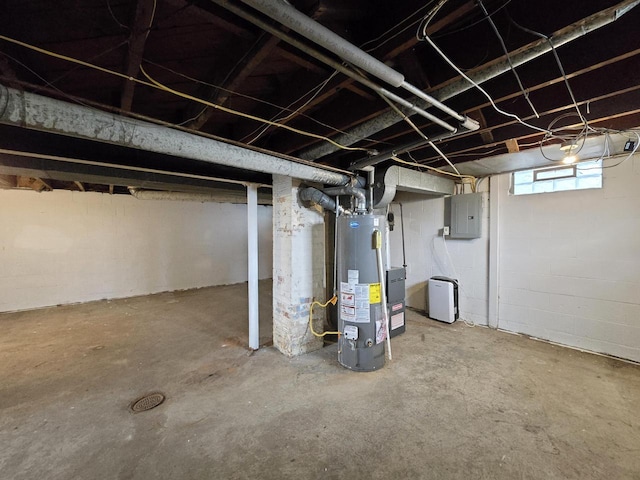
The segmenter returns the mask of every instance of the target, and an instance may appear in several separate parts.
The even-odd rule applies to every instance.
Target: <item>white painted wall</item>
[[[488,193],[483,194],[482,238],[465,240],[444,239],[438,234],[444,225],[444,198],[402,192],[397,195],[391,208],[394,213],[396,226],[390,235],[391,257],[391,266],[399,266],[403,265],[400,209],[398,203],[402,203],[404,213],[407,274],[407,306],[422,310],[427,310],[427,281],[431,276],[443,275],[458,279],[461,287],[459,294],[460,317],[472,323],[487,325],[488,271]],[[486,188],[486,184],[482,184],[480,191]]]
[[[129,196],[63,191],[41,193],[13,190],[0,190],[0,311],[12,311],[52,305],[131,296],[167,291],[242,282],[247,280],[247,233],[246,205],[138,200]],[[260,206],[258,210],[259,226],[259,278],[270,278],[272,266],[272,208]]]
[[[499,299],[498,312],[499,328],[526,334],[572,346],[640,361],[640,214],[640,154],[619,166],[605,170],[602,189],[519,196],[508,195],[510,175],[503,175],[498,178],[500,211],[499,218],[500,240]],[[609,164],[620,161],[614,158]]]

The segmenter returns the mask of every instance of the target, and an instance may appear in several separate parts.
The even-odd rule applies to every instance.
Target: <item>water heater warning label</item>
[[[370,284],[369,293],[369,300],[370,304],[374,304],[382,302],[381,301],[381,287],[380,283],[372,283],[374,284]]]
[[[370,320],[370,291],[369,284],[356,284],[341,282],[340,295],[340,316],[342,320],[355,323],[368,323]]]

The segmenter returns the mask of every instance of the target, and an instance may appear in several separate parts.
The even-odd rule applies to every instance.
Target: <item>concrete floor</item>
[[[640,479],[640,367],[482,328],[440,324],[409,311],[407,333],[393,340],[394,361],[376,373],[353,373],[337,365],[336,345],[290,360],[268,346],[252,354],[244,348],[247,334],[244,284],[0,315],[0,478],[5,479],[326,479],[348,478],[395,479]],[[167,394],[166,402],[152,411],[134,414],[127,409],[134,399],[154,390]],[[270,282],[262,282],[264,334],[270,334]]]

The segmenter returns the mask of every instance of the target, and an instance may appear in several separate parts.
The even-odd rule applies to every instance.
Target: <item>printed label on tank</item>
[[[355,307],[355,294],[342,292],[341,295],[341,305],[345,306],[354,307]]]
[[[355,284],[359,283],[359,270],[348,270],[348,283],[351,284]]]
[[[379,218],[374,218],[373,221],[373,225],[377,227],[378,225],[379,227]]]
[[[403,312],[396,314],[391,317],[391,329],[394,330],[394,329],[402,327],[405,323],[404,316],[404,312]]]
[[[341,305],[341,319],[344,321],[357,322],[356,317],[356,311],[355,307],[343,305]]]
[[[341,282],[341,286],[340,291],[342,293],[355,294],[355,284],[343,282]]]
[[[359,226],[359,222],[355,221],[351,221],[349,224],[351,228],[358,228]]]
[[[369,288],[369,284],[355,284],[355,296],[356,322],[361,323],[368,323],[370,320]]]
[[[386,330],[384,326],[384,322],[382,320],[378,320],[375,322],[376,326],[376,344],[383,343],[386,339]]]
[[[399,304],[394,304],[392,307],[392,311],[397,311],[402,309],[403,308],[403,304],[401,303],[397,303]]]
[[[372,304],[380,303],[381,301],[381,287],[380,283],[372,283],[374,284],[370,284],[370,289],[369,302]]]

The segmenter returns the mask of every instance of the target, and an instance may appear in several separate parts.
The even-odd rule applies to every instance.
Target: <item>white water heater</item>
[[[428,284],[428,297],[429,317],[436,320],[448,323],[452,323],[459,318],[458,299],[458,281],[448,277],[437,276],[429,279]]]

